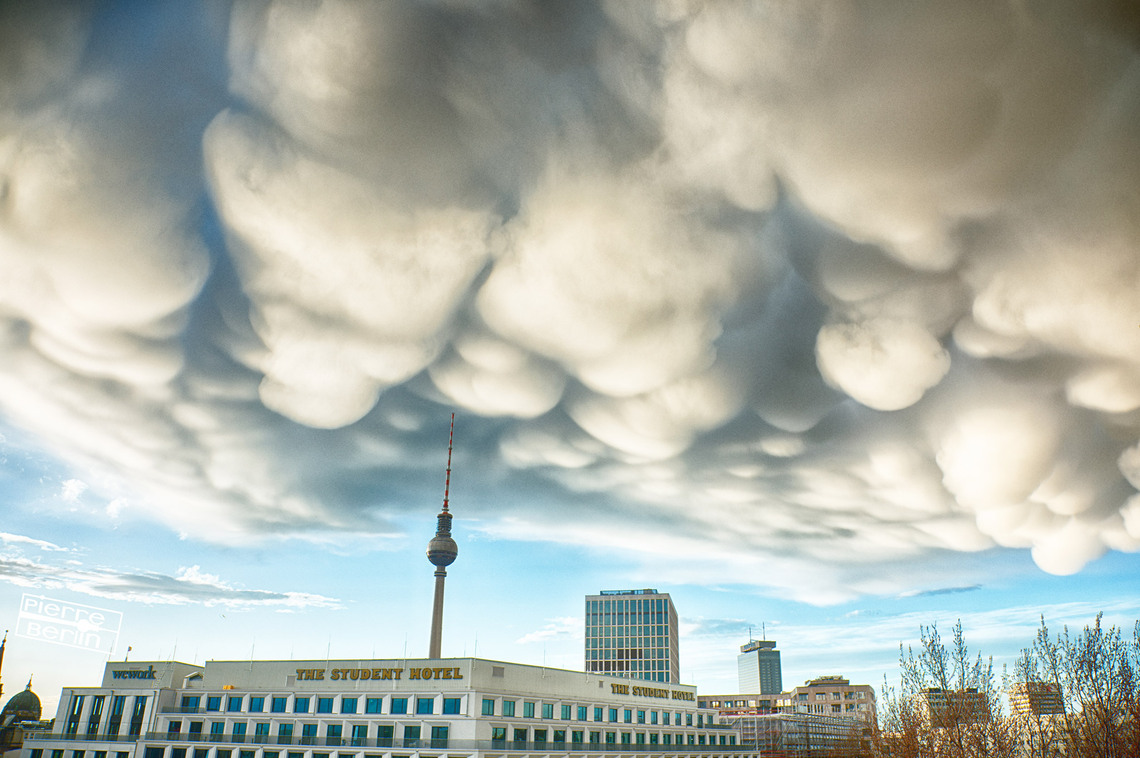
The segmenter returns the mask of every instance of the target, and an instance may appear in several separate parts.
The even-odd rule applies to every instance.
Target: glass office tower
[[[585,671],[669,683],[679,683],[679,652],[677,615],[669,594],[652,589],[605,591],[585,597]]]

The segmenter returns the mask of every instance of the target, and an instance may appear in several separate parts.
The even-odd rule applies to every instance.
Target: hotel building
[[[738,729],[718,723],[715,710],[699,707],[694,686],[639,684],[623,678],[472,658],[451,659],[303,661],[209,661],[203,666],[161,661],[108,663],[100,686],[63,689],[52,734],[29,735],[20,758],[444,758],[510,758],[568,753],[596,756],[633,752],[656,756],[718,756],[740,758],[756,756],[756,748],[740,744]]]
[[[674,684],[679,683],[679,639],[677,614],[669,595],[653,589],[606,591],[585,597],[585,668],[588,672]]]

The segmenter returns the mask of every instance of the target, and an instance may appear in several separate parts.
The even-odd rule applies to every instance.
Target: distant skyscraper
[[[668,593],[660,593],[653,589],[603,591],[597,595],[585,596],[585,671],[670,683],[679,683],[679,651],[677,614]]]
[[[782,677],[780,655],[775,641],[761,640],[752,640],[740,648],[741,652],[738,657],[738,684],[740,693],[759,694],[780,694],[782,690]]]

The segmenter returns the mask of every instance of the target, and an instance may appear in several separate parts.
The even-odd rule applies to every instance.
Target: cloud
[[[574,617],[562,617],[551,620],[540,629],[529,632],[516,640],[516,644],[525,644],[539,642],[544,642],[555,639],[565,638],[582,640],[583,634],[582,619]]]
[[[601,523],[648,566],[712,582],[725,571],[814,602],[935,585],[928,562],[950,556],[962,571],[979,550],[1026,549],[1044,571],[1071,574],[1110,550],[1138,550],[1136,450],[1140,444],[1140,234],[1132,220],[1140,166],[1140,72],[1135,45],[1111,7],[1044,3],[1029,8],[867,7],[847,3],[513,6],[264,2],[149,6],[124,24],[117,5],[9,4],[0,22],[0,423],[66,462],[119,523],[153,519],[190,538],[230,542],[343,535],[398,537],[400,517],[436,502],[448,413],[457,410],[455,495],[479,528],[504,537],[598,544]],[[91,585],[190,592],[196,581],[162,578]]]
[[[69,549],[50,542],[33,538],[27,536],[8,533],[0,533],[0,541],[6,545],[27,545],[38,548],[45,551],[60,552],[68,552]]]
[[[310,593],[288,591],[284,592],[236,587],[224,582],[220,577],[203,573],[199,566],[182,567],[175,576],[152,572],[133,572],[105,567],[86,567],[77,562],[52,563],[26,558],[17,554],[0,555],[0,579],[21,587],[56,590],[62,589],[108,600],[163,605],[184,605],[221,606],[234,609],[257,607],[291,610],[313,607],[337,609],[341,605],[337,599]],[[16,540],[2,539],[6,543],[31,544],[38,547],[51,544],[25,538]],[[60,549],[53,546],[42,549]]]

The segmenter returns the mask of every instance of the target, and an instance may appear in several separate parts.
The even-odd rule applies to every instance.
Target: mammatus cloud
[[[281,610],[298,610],[311,607],[326,608],[341,607],[337,599],[310,593],[247,589],[230,585],[217,576],[203,572],[199,566],[181,567],[174,576],[151,572],[130,572],[104,567],[87,567],[74,560],[61,562],[25,557],[17,546],[26,545],[46,550],[63,550],[50,544],[17,535],[3,534],[0,540],[6,546],[15,546],[0,554],[0,580],[22,587],[46,590],[67,590],[110,600],[163,605],[189,605],[220,606],[236,609],[255,607],[275,608]]]
[[[787,571],[733,571],[821,598],[907,589],[909,574],[880,570],[997,546],[1029,550],[1043,570],[1070,574],[1107,551],[1140,549],[1140,233],[1134,221],[1140,169],[1140,24],[1127,4],[1010,3],[978,8],[819,3],[494,5],[284,1],[135,8],[125,24],[115,5],[8,4],[0,30],[0,415],[85,471],[98,471],[119,517],[155,518],[194,538],[240,541],[266,535],[391,534],[401,512],[436,502],[447,414],[459,410],[456,459],[473,517],[494,533],[596,544],[598,525],[643,536],[633,549],[702,571],[779,565]]]

